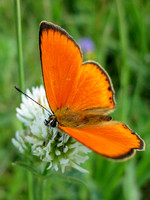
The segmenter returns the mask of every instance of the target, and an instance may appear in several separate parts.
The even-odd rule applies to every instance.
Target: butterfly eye
[[[50,126],[53,127],[57,127],[58,126],[58,122],[56,118],[55,118],[51,121],[50,122]]]

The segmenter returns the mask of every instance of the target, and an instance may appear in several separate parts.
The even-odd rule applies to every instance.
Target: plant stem
[[[15,10],[15,15],[16,27],[17,43],[18,59],[18,64],[19,80],[19,85],[21,90],[23,91],[24,89],[24,79],[23,64],[23,60],[22,45],[22,39],[21,24],[21,17],[20,4],[20,0],[14,0]]]
[[[118,13],[119,23],[119,32],[121,44],[122,61],[121,76],[120,82],[121,88],[122,109],[122,120],[127,122],[129,109],[130,106],[128,101],[128,95],[127,88],[128,90],[130,72],[129,68],[127,64],[127,60],[128,58],[127,54],[128,50],[128,41],[127,28],[126,23],[124,10],[125,10],[123,6],[124,5],[122,1],[118,0],[116,0],[117,9]],[[130,200],[134,198],[137,199],[139,199],[139,190],[135,180],[134,165],[135,167],[135,160],[132,159],[128,164],[125,169],[126,171],[125,176],[124,174],[125,179],[123,183],[124,189],[124,198]],[[131,183],[130,185],[128,184]],[[132,177],[131,175],[132,173]]]
[[[24,75],[23,64],[23,60],[22,43],[22,39],[21,22],[21,15],[20,4],[20,0],[14,0],[15,14],[16,28],[17,44],[18,60],[18,64],[19,80],[19,86],[22,91],[24,90]],[[34,199],[33,190],[33,178],[31,172],[27,172],[28,191],[28,198],[29,200],[33,200]]]
[[[137,27],[138,36],[139,50],[138,49],[140,61],[139,65],[142,65],[137,68],[137,81],[135,87],[135,91],[134,91],[132,103],[131,108],[132,108],[131,113],[133,114],[136,108],[134,105],[138,102],[141,97],[140,97],[142,81],[143,77],[143,71],[142,73],[141,68],[144,68],[145,63],[145,59],[144,57],[148,51],[147,44],[149,44],[145,41],[147,41],[147,37],[145,28],[144,23],[145,23],[142,10],[141,8],[141,4],[137,4],[134,0],[131,0],[131,3],[132,11],[135,15],[135,16]]]
[[[28,199],[30,200],[34,200],[33,189],[33,177],[31,172],[27,171],[27,175],[28,189]]]
[[[125,123],[127,121],[128,109],[129,105],[127,105],[128,103],[127,104],[128,95],[127,91],[129,82],[129,69],[127,65],[127,53],[128,45],[127,28],[124,14],[124,10],[122,4],[120,0],[116,0],[117,9],[118,13],[118,23],[120,39],[121,47],[120,45],[121,53],[122,66],[121,68],[120,85],[120,90],[121,108],[121,121],[122,119]]]

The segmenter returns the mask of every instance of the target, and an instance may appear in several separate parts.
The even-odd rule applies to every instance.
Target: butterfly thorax
[[[107,115],[94,113],[95,112],[88,114],[87,112],[83,111],[76,111],[78,112],[72,111],[67,108],[68,109],[58,109],[55,113],[55,115],[57,119],[59,125],[62,126],[75,128],[80,127],[92,126],[97,125],[102,125],[103,123],[111,120],[111,117]]]

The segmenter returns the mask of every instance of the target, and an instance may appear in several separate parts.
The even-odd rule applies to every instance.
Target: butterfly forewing
[[[42,22],[40,28],[40,45],[41,59],[43,75],[47,98],[51,108],[54,113],[58,109],[62,108],[67,107],[71,110],[76,111],[89,109],[94,108],[101,108],[106,107],[110,109],[113,109],[115,105],[114,92],[111,81],[108,75],[103,68],[93,61],[82,63],[82,55],[79,47],[69,34],[61,28],[53,24],[45,22]]]

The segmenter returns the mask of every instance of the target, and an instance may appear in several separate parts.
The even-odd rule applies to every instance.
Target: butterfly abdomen
[[[103,122],[110,121],[112,119],[111,116],[103,115],[98,115],[91,114],[82,116],[81,117],[79,121],[80,124],[75,126],[78,126],[76,127],[81,126],[79,127],[84,126],[95,126],[96,124],[99,125],[103,123]]]
[[[106,115],[94,114],[86,114],[83,112],[75,113],[77,112],[72,112],[69,110],[58,110],[56,113],[57,120],[61,127],[62,126],[70,127],[74,128],[81,127],[93,126],[97,124],[100,125],[104,122],[109,121],[112,119],[111,116]]]

